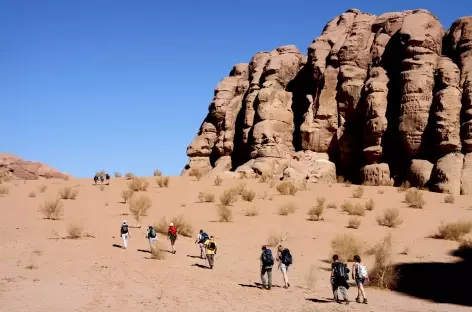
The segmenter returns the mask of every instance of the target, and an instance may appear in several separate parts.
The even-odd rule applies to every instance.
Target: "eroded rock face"
[[[376,16],[351,9],[330,21],[309,47],[306,57],[295,46],[284,46],[269,52],[259,52],[246,64],[236,65],[228,77],[222,80],[215,91],[215,96],[198,134],[187,150],[190,161],[186,168],[199,167],[206,171],[221,172],[230,169],[248,177],[267,172],[286,178],[308,179],[312,181],[334,181],[335,174],[344,175],[351,181],[376,185],[390,185],[394,176],[400,182],[407,178],[415,186],[431,185],[432,190],[456,193],[461,189],[463,193],[472,192],[472,179],[468,178],[471,165],[468,154],[472,153],[472,17],[459,18],[446,33],[436,17],[425,9],[388,13]],[[463,169],[459,164],[462,153],[466,155]]]
[[[0,178],[6,177],[12,179],[32,180],[43,179],[59,179],[66,180],[70,178],[70,176],[66,174],[60,172],[56,169],[41,163],[40,162],[26,161],[19,157],[12,154],[6,153],[0,153]]]

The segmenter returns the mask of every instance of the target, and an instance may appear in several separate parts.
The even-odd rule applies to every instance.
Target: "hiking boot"
[[[368,303],[367,299],[364,299],[363,302],[363,304],[368,304]]]
[[[270,290],[271,290],[271,286],[269,286],[265,289]]]
[[[346,305],[349,305],[350,303],[348,299],[345,299],[344,301]]]
[[[360,298],[358,297],[355,299],[357,303],[361,303]]]

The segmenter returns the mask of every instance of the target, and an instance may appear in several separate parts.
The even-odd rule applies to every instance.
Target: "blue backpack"
[[[200,239],[199,243],[204,243],[207,239],[208,241],[209,237],[207,233],[205,232],[204,231],[201,235],[201,239]]]
[[[292,264],[292,256],[289,250],[290,249],[285,248],[282,252],[281,256],[282,258],[282,263],[288,266]]]

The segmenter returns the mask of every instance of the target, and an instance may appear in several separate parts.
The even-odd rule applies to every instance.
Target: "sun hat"
[[[174,224],[172,223],[168,224],[171,226],[174,226]]]

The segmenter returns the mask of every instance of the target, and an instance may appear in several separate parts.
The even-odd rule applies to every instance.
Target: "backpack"
[[[123,234],[127,234],[128,232],[128,226],[127,224],[123,224],[121,227],[121,233]]]
[[[261,257],[263,266],[265,267],[272,266],[274,263],[274,259],[272,253],[273,252],[269,249],[267,249],[262,253]]]
[[[214,241],[210,241],[208,245],[207,249],[213,251],[216,249],[216,243]]]
[[[366,278],[368,277],[368,273],[366,268],[363,264],[359,263],[357,265],[357,273],[359,278]]]
[[[200,238],[199,243],[204,243],[207,239],[208,241],[209,237],[207,233],[203,232],[201,235],[201,240]]]
[[[174,236],[178,235],[177,234],[177,231],[175,226],[173,226],[169,228],[169,233]]]
[[[287,266],[292,264],[292,256],[289,250],[290,249],[285,248],[282,252],[281,256],[282,258],[282,263],[286,265]]]
[[[335,264],[334,262],[334,277],[337,279],[345,279],[346,281],[349,280],[349,274],[350,270],[348,269],[346,264],[340,262],[336,262]]]
[[[154,228],[150,228],[149,230],[149,234],[148,234],[150,238],[155,238],[156,236],[156,232]]]

